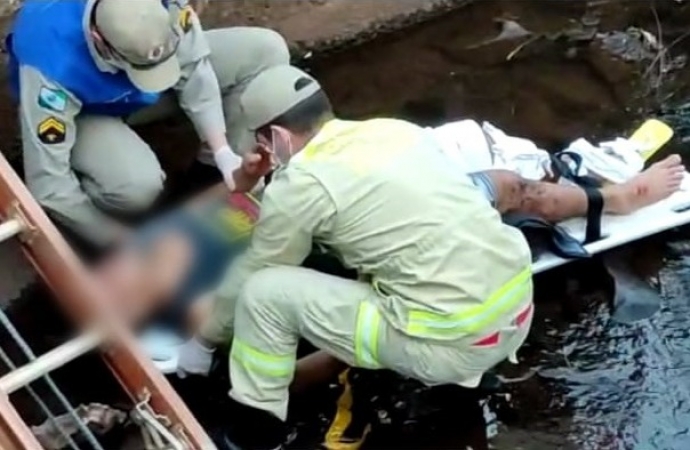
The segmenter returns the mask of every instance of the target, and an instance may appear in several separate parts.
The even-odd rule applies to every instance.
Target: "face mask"
[[[287,165],[293,154],[292,144],[290,135],[287,133],[287,142],[281,135],[282,133],[278,132],[276,128],[271,127],[271,146],[279,167]]]

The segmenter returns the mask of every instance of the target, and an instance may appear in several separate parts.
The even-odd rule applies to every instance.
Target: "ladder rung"
[[[0,223],[0,243],[8,239],[13,237],[21,232],[23,228],[23,224],[17,219],[13,219]]]
[[[0,378],[0,390],[9,395],[15,391],[27,385],[41,377],[67,364],[75,359],[96,348],[103,342],[103,335],[99,332],[88,332],[51,350],[25,365],[18,368]]]

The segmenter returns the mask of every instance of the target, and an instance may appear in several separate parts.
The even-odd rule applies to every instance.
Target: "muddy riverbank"
[[[576,136],[601,136],[626,130],[647,114],[652,114],[663,105],[685,98],[688,86],[685,63],[690,46],[684,21],[689,17],[690,9],[673,1],[641,2],[612,1],[608,2],[548,1],[529,2],[495,1],[475,2],[446,15],[440,19],[352,50],[308,63],[320,77],[342,113],[350,116],[399,115],[427,123],[466,117],[491,121],[515,134],[530,137],[548,148],[554,148]]]

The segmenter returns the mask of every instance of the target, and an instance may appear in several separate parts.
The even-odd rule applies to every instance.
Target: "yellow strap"
[[[465,335],[477,333],[495,321],[503,314],[518,306],[524,299],[531,288],[531,268],[527,268],[504,285],[498,290],[484,303],[455,314],[447,315],[424,311],[413,311],[409,312],[407,332],[411,335],[422,337],[447,337],[455,335]]]
[[[358,313],[355,336],[355,360],[358,367],[376,369],[381,367],[378,361],[378,344],[381,316],[376,306],[366,301],[362,301],[359,306]]]
[[[362,435],[356,438],[349,439],[343,435],[352,422],[352,406],[354,401],[352,393],[352,387],[349,381],[349,369],[340,374],[339,379],[339,383],[343,387],[343,391],[337,401],[337,409],[333,421],[326,434],[323,446],[324,450],[359,450],[363,444],[365,439],[371,428],[368,424],[364,429]]]
[[[267,376],[278,378],[292,377],[295,369],[296,359],[294,355],[274,355],[261,351],[250,345],[235,338],[233,342],[230,356],[232,360],[244,366],[247,370],[257,372]]]

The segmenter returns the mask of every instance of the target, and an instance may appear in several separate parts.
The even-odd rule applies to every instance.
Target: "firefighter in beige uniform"
[[[386,118],[359,122],[334,120],[327,97],[314,79],[290,65],[269,69],[254,79],[240,99],[250,125],[283,164],[264,192],[261,215],[248,251],[231,269],[216,294],[214,312],[199,336],[186,345],[180,356],[180,370],[203,374],[209,366],[202,355],[214,345],[231,340],[231,397],[245,409],[262,411],[266,424],[286,419],[289,385],[293,376],[298,339],[303,338],[349,365],[371,369],[388,368],[431,385],[451,383],[476,388],[484,371],[515,353],[527,336],[532,314],[532,291],[530,250],[520,231],[503,224],[498,213],[469,178],[461,177],[418,125]],[[346,267],[358,269],[362,282],[342,279],[299,267],[312,249],[313,242],[325,245],[339,255]]]
[[[57,219],[95,243],[109,244],[121,228],[101,211],[137,212],[150,205],[162,189],[165,176],[151,148],[128,126],[154,121],[183,110],[190,119],[203,143],[199,160],[219,166],[230,188],[245,189],[237,171],[243,160],[235,153],[244,154],[255,144],[239,111],[238,98],[248,82],[265,68],[289,62],[289,53],[284,39],[272,30],[242,27],[203,31],[196,16],[186,0],[86,0],[64,1],[25,0],[17,15],[8,42],[11,76],[15,93],[19,101],[27,184],[34,196]]]

